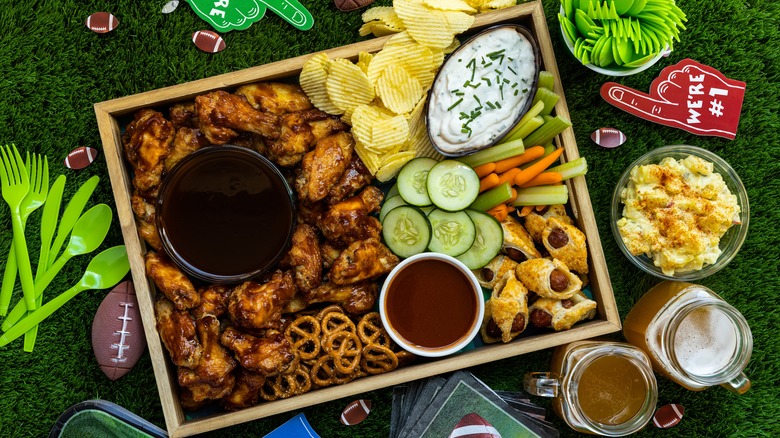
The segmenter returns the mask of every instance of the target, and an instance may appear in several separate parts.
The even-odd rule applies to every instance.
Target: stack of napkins
[[[559,433],[552,424],[545,420],[545,409],[533,404],[522,392],[494,391],[470,373],[459,370],[448,378],[434,377],[394,387],[390,434],[390,438],[429,438],[454,437],[482,433],[496,437],[558,437]]]

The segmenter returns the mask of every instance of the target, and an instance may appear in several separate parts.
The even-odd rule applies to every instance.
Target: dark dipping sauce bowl
[[[379,300],[379,311],[382,323],[393,340],[404,349],[418,356],[441,357],[456,353],[468,345],[477,334],[481,326],[484,312],[484,301],[481,288],[474,274],[461,261],[443,254],[430,252],[413,255],[399,263],[389,274],[382,287]]]
[[[165,252],[186,274],[204,281],[214,283],[236,283],[261,275],[279,262],[289,247],[296,221],[294,195],[283,175],[270,161],[255,151],[237,146],[226,145],[203,148],[189,155],[176,164],[163,181],[157,204],[157,224]]]

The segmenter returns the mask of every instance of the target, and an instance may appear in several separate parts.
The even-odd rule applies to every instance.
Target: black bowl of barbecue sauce
[[[203,148],[182,159],[166,176],[161,186],[157,207],[157,224],[165,252],[185,273],[204,281],[214,283],[236,283],[258,276],[277,264],[288,250],[296,221],[294,195],[283,175],[270,161],[255,151],[237,146],[226,145]]]

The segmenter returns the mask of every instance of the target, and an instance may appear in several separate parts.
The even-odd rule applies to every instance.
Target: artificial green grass
[[[620,314],[624,317],[635,301],[657,280],[641,273],[619,252],[609,229],[609,205],[615,182],[627,165],[644,152],[666,144],[693,144],[719,153],[737,170],[747,188],[751,204],[750,233],[740,253],[727,268],[700,282],[716,291],[745,315],[754,334],[754,354],[746,371],[754,387],[742,397],[716,387],[703,392],[690,392],[659,377],[659,404],[680,403],[687,409],[681,424],[669,430],[647,429],[636,436],[690,437],[695,436],[772,437],[780,433],[780,378],[778,247],[780,148],[780,49],[780,5],[770,0],[679,1],[689,20],[673,53],[645,72],[628,78],[606,78],[577,65],[558,36],[557,1],[545,0],[545,10],[578,145],[590,168],[587,179]],[[299,32],[271,13],[247,30],[224,35],[228,48],[217,55],[202,54],[190,41],[191,33],[208,27],[183,3],[172,15],[161,15],[162,0],[19,2],[0,0],[0,143],[15,143],[20,148],[48,155],[52,175],[63,173],[68,177],[65,199],[93,174],[102,180],[90,204],[114,202],[103,157],[86,169],[74,173],[61,164],[68,151],[82,145],[101,149],[92,104],[98,102],[232,71],[359,41],[360,12],[341,13],[327,0],[303,0],[316,19],[312,31]],[[105,292],[85,292],[52,316],[41,326],[34,354],[23,353],[21,340],[0,349],[0,436],[45,436],[61,412],[77,402],[96,397],[112,401],[163,427],[164,423],[148,354],[144,356],[132,372],[114,383],[105,378],[94,360],[90,343],[91,320]],[[609,79],[646,92],[661,69],[688,57],[712,66],[748,85],[736,140],[697,136],[643,121],[604,103],[597,91]],[[324,437],[386,437],[389,429],[391,393],[389,388],[358,396],[373,400],[374,412],[357,427],[341,426],[337,417],[345,405],[357,396],[303,409],[314,429]],[[519,390],[524,372],[546,370],[551,351],[541,351],[470,369],[494,389]],[[217,431],[213,436],[262,436],[294,415],[295,411]],[[600,149],[589,138],[590,132],[609,125],[627,133],[628,142],[615,150]],[[78,257],[70,262],[47,291],[52,295],[77,283],[90,257]],[[111,34],[97,35],[84,28],[85,17],[96,11],[111,11],[121,23]],[[11,240],[10,221],[6,208],[0,207],[0,262]],[[122,243],[117,218],[101,250]],[[31,253],[35,254],[38,231],[33,219],[28,226]],[[576,435],[549,411],[562,436]],[[537,403],[550,407],[549,400],[534,398]]]

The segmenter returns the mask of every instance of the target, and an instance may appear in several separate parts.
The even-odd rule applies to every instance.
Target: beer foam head
[[[711,376],[717,374],[727,368],[734,359],[737,349],[737,329],[731,319],[721,310],[712,306],[704,306],[689,313],[680,323],[677,329],[674,340],[674,354],[680,367],[689,374],[699,376]]]

